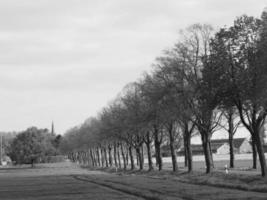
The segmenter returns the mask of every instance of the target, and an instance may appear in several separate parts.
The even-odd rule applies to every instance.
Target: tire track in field
[[[148,191],[144,191],[146,192],[136,189],[138,188],[131,187],[121,184],[112,184],[112,185],[101,181],[97,181],[97,180],[90,177],[85,177],[76,175],[72,175],[73,178],[80,181],[89,182],[105,188],[113,190],[124,193],[125,194],[133,196],[147,200],[163,200],[172,199],[174,198],[169,198],[160,194],[156,193],[152,193]],[[179,200],[177,197],[174,199]]]

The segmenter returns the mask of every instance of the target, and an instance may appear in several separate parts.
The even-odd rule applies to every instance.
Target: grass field
[[[230,173],[234,172],[242,173],[248,170],[250,174],[260,174],[259,160],[258,163],[258,168],[255,170],[251,169],[252,167],[252,154],[236,154],[235,157],[235,167],[234,169],[230,169]],[[213,154],[214,163],[217,170],[224,170],[225,165],[229,166],[229,154],[220,155],[218,154]],[[204,171],[205,169],[204,155],[196,155],[194,156],[193,157],[193,168],[198,171],[200,170]],[[171,170],[172,165],[171,164],[171,158],[169,157],[164,157],[163,160],[163,169],[170,170]],[[177,159],[179,168],[183,169],[184,167],[184,157],[180,155]],[[265,153],[265,157],[267,158],[267,153]],[[155,162],[155,157],[153,160],[154,164]],[[147,161],[145,158],[145,163],[147,163]]]
[[[14,168],[4,168],[0,169],[0,199],[3,200],[65,200],[104,199],[142,199],[133,195],[115,190],[96,184],[82,181],[76,178],[76,176],[85,176],[93,174],[95,176],[103,176],[103,172],[90,172],[79,167],[69,162],[63,163],[38,165],[34,168],[32,168],[25,166]]]
[[[267,194],[267,182],[258,175],[234,174],[226,176],[221,172],[215,172],[210,175],[205,175],[202,171],[197,171],[191,174],[188,174],[181,171],[177,173],[172,173],[167,168],[161,172],[154,171],[149,173],[146,172],[134,171],[119,172],[107,173],[102,170],[81,168],[75,164],[67,162],[52,164],[41,164],[33,168],[26,166],[0,169],[0,200],[65,200],[78,200],[87,199],[98,200],[107,199],[111,200],[122,199],[153,199],[157,200],[174,199],[195,199],[199,200],[214,199],[218,200],[223,199],[262,199],[266,200]]]

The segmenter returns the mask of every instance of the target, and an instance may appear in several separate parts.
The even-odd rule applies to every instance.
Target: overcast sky
[[[51,128],[51,120],[54,120],[56,132],[61,134],[71,127],[81,123],[88,117],[93,116],[120,92],[124,85],[139,78],[144,71],[149,69],[155,58],[161,54],[162,50],[172,46],[177,39],[179,30],[193,23],[209,23],[218,28],[225,25],[230,25],[236,17],[244,13],[259,17],[263,9],[267,4],[267,0],[145,0],[7,0],[0,0],[0,131],[19,131],[31,126],[37,126],[41,128]]]

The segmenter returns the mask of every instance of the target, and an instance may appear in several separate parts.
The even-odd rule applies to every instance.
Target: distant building
[[[252,148],[250,142],[245,138],[235,138],[234,140],[233,138],[234,153],[248,153],[252,152]],[[217,139],[215,140],[211,140],[211,144],[214,145],[215,143],[218,147],[216,151],[217,154],[228,154],[229,152],[229,140],[227,139]]]
[[[212,153],[217,154],[229,154],[229,140],[227,139],[218,139],[214,140],[211,140],[211,149]],[[245,138],[235,138],[237,139],[233,139],[234,153],[248,153],[252,152],[252,148],[250,142]],[[202,155],[203,153],[203,149],[202,144],[193,144],[191,147],[193,155]],[[178,152],[180,156],[184,154],[184,148],[180,148],[182,149]]]
[[[230,148],[228,143],[225,143],[219,147],[216,151],[217,154],[229,154],[230,152]]]
[[[161,151],[162,157],[167,157],[171,156],[171,154],[170,145],[168,144],[164,144],[166,145],[161,146]],[[174,144],[174,148],[176,151],[176,153],[178,148],[179,150],[179,145],[178,144]]]

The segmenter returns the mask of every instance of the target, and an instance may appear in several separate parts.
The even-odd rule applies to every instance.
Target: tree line
[[[245,15],[238,17],[230,27],[224,27],[216,31],[208,24],[194,24],[181,31],[178,42],[171,48],[167,50],[158,58],[152,66],[152,70],[137,81],[126,85],[114,101],[104,108],[98,116],[90,118],[81,125],[71,129],[65,134],[61,143],[61,149],[68,154],[72,160],[87,163],[93,166],[101,166],[105,167],[114,166],[126,169],[129,164],[132,170],[138,165],[141,171],[144,166],[144,151],[148,160],[149,171],[155,168],[152,157],[152,148],[155,154],[157,170],[162,170],[162,144],[168,144],[171,154],[173,172],[178,170],[176,151],[178,146],[184,146],[185,164],[189,172],[193,170],[191,137],[195,134],[200,134],[205,159],[206,173],[210,173],[214,167],[211,146],[211,138],[214,132],[223,126],[229,132],[230,158],[230,167],[234,167],[234,156],[233,137],[240,123],[250,132],[253,155],[253,168],[257,168],[257,155],[259,159],[262,176],[266,176],[266,161],[263,147],[262,130],[267,112],[267,12],[263,12],[261,19]]]

